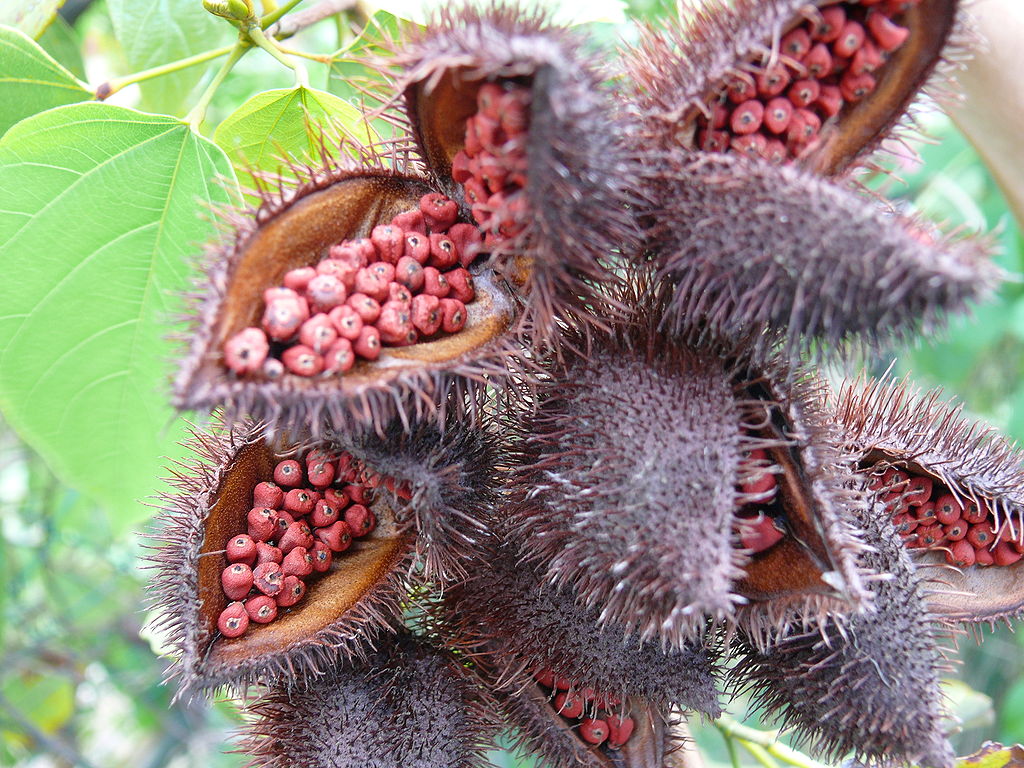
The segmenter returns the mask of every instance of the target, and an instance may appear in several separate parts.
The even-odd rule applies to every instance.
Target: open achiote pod
[[[754,638],[741,631],[732,645],[739,654],[739,662],[731,669],[736,687],[750,691],[754,703],[831,762],[852,755],[857,763],[875,766],[908,765],[950,768],[955,760],[943,729],[948,720],[939,683],[940,673],[950,671],[939,648],[941,633],[925,602],[926,586],[891,524],[884,503],[869,497],[855,515],[868,547],[858,557],[861,566],[875,574],[871,584],[875,596],[872,609],[800,627],[799,616],[789,628]]]
[[[522,747],[542,755],[553,768],[572,768],[583,765],[599,768],[651,766],[661,768],[670,743],[669,712],[681,709],[695,710],[713,717],[720,714],[711,657],[694,643],[666,651],[656,642],[641,643],[635,636],[624,640],[622,628],[598,625],[599,609],[580,607],[570,592],[559,591],[545,583],[537,569],[518,560],[511,547],[503,545],[486,558],[469,579],[444,589],[438,630],[454,646],[464,649],[488,674],[510,723],[518,729]]]
[[[364,660],[337,663],[325,677],[275,687],[247,708],[257,718],[246,726],[242,750],[254,757],[250,765],[260,768],[349,768],[356,765],[377,768],[482,768],[490,764],[485,757],[497,725],[496,704],[463,660],[411,636],[400,634]]]
[[[601,317],[616,310],[592,285],[617,280],[609,259],[617,252],[631,253],[638,248],[638,235],[628,207],[635,204],[635,168],[620,139],[625,130],[602,85],[596,67],[583,56],[580,42],[569,30],[553,26],[538,14],[530,15],[510,6],[441,13],[428,28],[393,44],[394,56],[385,61],[386,70],[394,80],[406,120],[424,161],[440,188],[479,224],[484,234],[483,250],[493,254],[491,263],[515,289],[525,308],[520,325],[540,344],[557,343],[559,320],[570,319],[601,323]]]
[[[647,142],[647,188],[653,201],[643,224],[661,276],[675,292],[668,316],[678,332],[697,315],[711,333],[760,335],[764,346],[781,338],[792,356],[813,345],[880,344],[903,339],[988,296],[1003,274],[991,262],[985,240],[946,235],[918,217],[899,214],[835,179],[879,144],[940,60],[958,24],[956,0],[808,3],[803,0],[706,4],[685,22],[649,35],[626,59],[638,86],[639,112]],[[874,82],[871,91],[853,99],[847,80]]]
[[[941,390],[922,393],[903,382],[859,380],[845,384],[833,407],[849,448],[857,453],[861,470],[868,475],[871,488],[887,506],[889,517],[918,566],[949,564],[936,575],[928,597],[929,609],[939,617],[965,622],[991,621],[1024,615],[1024,454],[991,427],[963,416],[963,406],[943,401]]]
[[[775,621],[794,604],[854,608],[866,598],[853,562],[858,538],[842,519],[853,500],[827,423],[815,407],[816,385],[782,365],[768,366],[752,363],[743,347],[688,347],[656,330],[656,316],[568,346],[561,360],[547,361],[550,384],[538,387],[534,412],[515,417],[507,429],[517,442],[510,538],[558,587],[571,587],[585,605],[600,609],[600,620],[677,647],[703,632],[708,618],[731,621],[741,603],[752,602],[750,619]]]
[[[517,313],[509,293],[477,255],[478,227],[465,222],[455,202],[437,192],[437,185],[416,173],[398,149],[387,155],[343,144],[336,158],[325,156],[324,167],[313,171],[294,170],[303,180],[293,189],[266,196],[258,210],[235,214],[229,223],[233,228],[211,252],[197,304],[190,351],[176,378],[174,402],[181,409],[206,409],[220,405],[231,420],[248,415],[265,423],[268,429],[320,432],[325,421],[338,428],[369,423],[379,428],[395,415],[410,419],[437,411],[453,391],[462,407],[475,405],[486,380],[498,387],[510,369],[518,369],[519,350],[506,333]],[[349,158],[350,149],[362,153],[359,161]]]
[[[356,657],[383,631],[395,627],[415,565],[421,558],[428,578],[447,575],[473,542],[472,534],[455,534],[461,524],[474,534],[481,528],[474,515],[484,515],[489,481],[477,463],[493,458],[486,439],[462,435],[453,424],[444,444],[429,427],[415,427],[387,453],[360,455],[331,442],[272,442],[252,423],[221,434],[197,435],[195,445],[201,460],[176,472],[177,494],[165,497],[160,539],[166,543],[156,553],[155,605],[180,657],[173,671],[186,694],[218,686],[322,674],[337,656]],[[475,453],[451,456],[446,450],[469,448]],[[478,488],[480,495],[469,498],[462,484]],[[437,468],[439,478],[423,477]]]

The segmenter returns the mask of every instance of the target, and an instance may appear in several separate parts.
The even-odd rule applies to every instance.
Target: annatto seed
[[[308,548],[312,546],[313,540],[312,533],[308,525],[304,522],[295,522],[290,524],[285,532],[281,537],[279,543],[279,547],[286,556],[293,549],[297,547]]]
[[[412,294],[408,287],[398,282],[392,281],[389,285],[388,301],[392,301],[401,302],[407,304],[411,302],[412,298]]]
[[[278,463],[274,470],[274,482],[281,486],[288,488],[294,488],[300,485],[304,482],[304,475],[302,467],[297,460],[285,460]]]
[[[323,499],[316,503],[313,511],[310,516],[310,523],[315,527],[322,527],[330,525],[338,520],[340,513],[337,507],[333,506]]]
[[[352,369],[355,363],[355,354],[352,343],[349,339],[343,338],[339,338],[333,343],[324,356],[325,372],[331,374],[344,373]]]
[[[241,636],[247,631],[249,624],[249,617],[242,602],[232,602],[219,614],[217,625],[219,630],[225,637],[232,638]]]
[[[843,104],[841,89],[835,85],[821,85],[820,92],[816,105],[825,113],[826,117],[832,117],[839,113]]]
[[[916,532],[917,538],[917,545],[921,547],[928,548],[936,546],[942,539],[942,529],[936,525],[927,525],[921,524]]]
[[[397,214],[392,220],[392,225],[399,227],[405,232],[407,237],[411,233],[418,233],[422,235],[426,234],[426,226],[425,219],[422,212],[418,208]]]
[[[902,536],[906,536],[914,532],[918,525],[917,519],[909,514],[897,514],[893,519],[893,524],[898,534]]]
[[[429,238],[424,234],[416,232],[408,232],[405,237],[403,256],[409,257],[413,259],[422,266],[427,262],[430,256],[430,245]]]
[[[923,525],[929,524],[937,522],[942,523],[943,521],[938,518],[938,513],[936,505],[931,502],[920,505],[914,513],[916,517],[919,522]]]
[[[303,267],[288,271],[283,278],[283,283],[285,287],[298,293],[303,293],[306,289],[310,281],[316,277],[318,273],[315,267]]]
[[[255,540],[251,537],[245,534],[241,534],[232,538],[226,545],[226,554],[227,558],[230,563],[243,563],[250,567],[255,563],[257,555],[257,549]]]
[[[280,607],[289,607],[298,603],[302,598],[306,591],[306,584],[302,579],[294,575],[289,575],[283,579],[282,588],[276,598],[277,605]]]
[[[357,273],[355,281],[355,291],[360,294],[367,296],[379,303],[385,301],[388,295],[388,279],[377,271],[368,267],[362,269]]]
[[[381,260],[393,264],[397,263],[402,256],[404,249],[405,232],[399,227],[389,224],[376,226],[372,231],[370,238]]]
[[[332,246],[328,252],[328,259],[336,261],[354,271],[366,266],[375,253],[375,249],[367,253],[366,251],[355,246],[351,242],[347,241],[345,243]],[[320,267],[327,261],[325,260],[318,265],[318,272],[320,272]]]
[[[254,540],[258,542],[265,542],[274,538],[276,533],[277,514],[274,509],[266,508],[252,508],[247,515],[247,531],[249,536]]]
[[[608,738],[609,730],[607,723],[603,719],[587,718],[581,721],[579,729],[579,733],[582,739],[588,743],[595,745],[600,745]]]
[[[348,526],[343,520],[339,520],[331,525],[324,528],[319,528],[316,532],[316,537],[334,552],[342,552],[349,548],[352,538],[351,531]]]
[[[968,523],[977,524],[984,522],[988,519],[989,515],[988,505],[984,501],[978,502],[968,499],[965,502],[962,516]]]
[[[876,81],[874,77],[866,72],[859,74],[855,74],[851,71],[848,71],[841,79],[839,85],[842,96],[846,101],[855,102],[859,101],[872,92],[873,92],[876,86]]]
[[[262,327],[270,338],[279,341],[286,341],[295,336],[302,324],[310,315],[305,301],[297,299],[281,298],[267,303],[261,323]]]
[[[275,538],[278,539],[286,532],[289,526],[293,524],[295,520],[291,513],[285,510],[277,510],[276,517],[276,521]]]
[[[253,571],[249,566],[243,563],[234,563],[223,570],[221,576],[223,591],[230,600],[241,600],[248,594],[253,585]]]
[[[976,559],[975,549],[967,540],[961,540],[951,544],[946,554],[946,561],[958,567],[967,567],[973,565]]]
[[[307,548],[302,546],[296,546],[288,551],[285,555],[281,567],[282,573],[286,576],[293,575],[304,577],[313,572],[313,559]]]
[[[446,276],[433,267],[424,267],[424,280],[423,293],[443,298],[448,295],[450,288]]]
[[[886,62],[878,47],[869,41],[865,41],[861,47],[850,60],[849,71],[856,75],[873,72],[880,68]]]
[[[239,375],[260,371],[269,351],[269,345],[266,334],[261,328],[250,327],[244,329],[230,338],[224,345],[224,357],[225,363],[230,370]]]
[[[380,356],[381,346],[380,332],[373,326],[366,325],[362,329],[358,338],[353,344],[353,349],[357,355],[368,360],[375,360]]]
[[[329,570],[332,562],[333,554],[329,547],[321,541],[315,541],[311,552],[312,562],[314,571],[321,573]]]
[[[328,315],[331,322],[340,337],[352,341],[357,338],[363,326],[363,320],[355,310],[347,304],[334,308]]]
[[[316,353],[308,346],[301,344],[297,344],[283,351],[281,359],[287,370],[293,374],[305,377],[312,377],[322,372],[324,364],[322,356]]]
[[[764,113],[764,106],[762,102],[756,99],[750,99],[737,106],[730,117],[730,128],[736,135],[745,135],[755,133],[762,125]]]
[[[354,504],[344,510],[344,521],[348,526],[353,537],[361,537],[369,533],[372,529],[375,521],[371,522],[372,514],[368,508],[361,504]]]
[[[431,266],[443,271],[454,267],[458,262],[458,255],[456,247],[453,241],[445,233],[434,233],[429,236],[430,248],[430,258],[428,262]]]
[[[798,108],[806,107],[814,103],[820,94],[820,85],[818,81],[814,79],[801,79],[793,82],[787,92],[787,96],[794,106]]]
[[[283,559],[283,554],[279,547],[261,541],[256,543],[257,549],[257,565],[262,565],[263,563],[270,562],[280,564]]]
[[[245,609],[250,620],[256,623],[263,624],[269,623],[275,619],[277,615],[277,605],[274,598],[264,595],[258,595],[248,599],[244,603]]]
[[[460,301],[456,299],[441,298],[442,322],[442,329],[448,333],[454,333],[462,330],[467,322],[466,306]]]
[[[882,13],[873,12],[868,15],[866,22],[868,30],[879,46],[884,51],[891,52],[903,45],[910,33],[909,29],[897,25],[892,20]]]
[[[616,748],[620,747],[626,743],[634,731],[635,724],[632,718],[628,716],[608,715],[605,719],[609,730],[608,743],[610,747]]]
[[[975,549],[975,564],[982,566],[989,566],[994,564],[994,556],[992,551],[986,548]]]
[[[807,55],[804,58],[802,62],[810,75],[814,78],[818,78],[826,76],[830,73],[833,65],[832,57],[827,45],[821,41],[813,44]]]
[[[389,344],[397,344],[403,342],[408,336],[413,327],[409,305],[399,302],[386,302],[381,309],[381,314],[376,324],[382,342]]]
[[[812,33],[814,39],[826,43],[830,43],[838,39],[846,20],[846,12],[840,5],[833,5],[819,10],[821,20],[814,28]]]
[[[457,204],[445,196],[439,193],[429,193],[420,198],[419,208],[423,215],[426,224],[433,231],[445,230],[455,222],[458,212]]]
[[[336,465],[334,461],[325,460],[312,464],[307,467],[307,474],[310,484],[317,488],[324,488],[329,485],[334,480],[336,469]],[[300,514],[309,514],[313,511],[312,508],[308,511]]]
[[[332,488],[326,488],[323,493],[323,501],[328,505],[339,511],[343,509],[349,502],[348,496],[342,491]],[[337,465],[337,472],[336,476],[340,479],[343,474],[348,471],[349,466],[344,464],[345,460],[351,458],[346,454],[339,459]]]
[[[865,38],[865,32],[862,26],[856,21],[848,20],[843,26],[838,37],[833,46],[833,51],[835,55],[842,57],[851,57],[863,43]]]
[[[462,267],[468,267],[479,254],[483,238],[478,228],[468,223],[454,224],[448,231],[448,235],[455,245],[459,256],[459,262]]]
[[[338,333],[327,314],[321,312],[313,316],[302,325],[299,332],[299,342],[309,347],[318,354],[324,354],[338,337]]]
[[[1017,562],[1024,556],[1019,552],[1009,543],[1001,540],[992,550],[992,554],[995,565],[1002,566],[1008,566]]]
[[[787,69],[781,65],[777,65],[767,69],[756,77],[758,95],[764,98],[769,99],[779,95],[785,90],[791,81],[791,77]],[[725,127],[724,121],[721,125],[715,126],[718,128]]]
[[[422,288],[424,279],[423,272],[423,266],[415,259],[409,256],[402,256],[397,263],[395,273],[395,279],[398,283],[407,287],[410,291],[414,292],[418,291]]]
[[[282,569],[280,565],[274,562],[265,562],[257,566],[253,573],[255,587],[264,594],[272,597],[277,595],[281,591],[283,579]]]
[[[284,505],[284,509],[289,512],[294,516],[302,516],[308,514],[313,511],[316,500],[309,490],[302,488],[295,488],[290,490],[285,494]]]
[[[582,715],[584,708],[584,703],[582,698],[578,695],[571,696],[565,692],[561,692],[554,697],[554,707],[556,712],[564,717],[571,719],[575,719]]]
[[[943,529],[944,537],[949,541],[954,542],[959,541],[965,538],[968,532],[969,526],[964,520],[957,520],[952,523],[944,526]]]
[[[778,97],[769,101],[766,106],[764,116],[764,125],[772,132],[778,134],[783,133],[788,126],[794,109],[791,101],[788,98]]]
[[[995,540],[995,531],[988,522],[972,525],[967,532],[966,541],[976,548],[987,548],[991,547]]]
[[[265,481],[256,485],[253,492],[253,506],[256,507],[278,508],[283,502],[284,496],[284,492],[276,483]]]
[[[471,274],[464,268],[457,268],[449,271],[445,275],[449,285],[449,292],[448,297],[461,301],[465,304],[471,303],[475,297],[475,291]]]
[[[380,304],[373,298],[364,294],[356,293],[349,297],[348,304],[359,316],[365,326],[374,323],[380,315]]]
[[[740,546],[753,554],[757,554],[766,550],[778,543],[784,536],[784,532],[778,528],[772,518],[759,513],[757,517],[743,520],[739,529]]]
[[[545,668],[535,671],[533,675],[535,680],[542,685],[550,689],[554,687],[554,682],[555,676],[553,670]]]

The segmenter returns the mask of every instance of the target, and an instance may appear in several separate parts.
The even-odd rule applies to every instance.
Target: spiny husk
[[[408,590],[406,581],[413,566],[413,537],[395,532],[393,522],[381,518],[378,504],[378,529],[339,558],[333,570],[311,585],[302,601],[269,625],[254,626],[242,637],[226,639],[217,631],[217,616],[229,601],[221,590],[220,573],[229,564],[223,552],[226,542],[245,527],[245,514],[251,506],[251,492],[256,483],[271,479],[274,464],[260,426],[251,422],[228,429],[222,427],[208,433],[195,429],[189,446],[198,458],[173,468],[169,482],[176,490],[160,498],[154,553],[149,559],[153,569],[151,606],[160,612],[152,626],[168,638],[177,656],[167,672],[179,682],[179,696],[190,698],[200,692],[226,685],[243,691],[250,683],[280,680],[290,683],[324,674],[339,657],[361,657],[382,633],[393,631],[401,614],[400,600]],[[349,568],[360,567],[358,578],[339,574],[347,555]],[[327,592],[325,585],[331,576],[342,587]],[[238,527],[236,508],[244,510]]]
[[[677,333],[695,325],[704,333],[761,335],[762,347],[781,336],[786,353],[793,357],[817,343],[833,350],[850,346],[871,347],[907,340],[919,331],[933,332],[949,314],[964,312],[969,303],[987,299],[1004,275],[990,259],[990,244],[984,238],[946,238],[922,220],[903,218],[882,209],[876,202],[795,167],[778,166],[739,155],[678,152],[651,171],[652,183],[660,189],[660,207],[648,229],[660,272],[672,297],[668,313],[670,326]]]
[[[467,327],[457,334],[405,347],[385,347],[376,362],[360,360],[350,372],[330,378],[307,378],[285,373],[275,381],[260,375],[238,377],[224,366],[222,347],[227,338],[247,325],[258,325],[258,313],[247,318],[233,305],[251,296],[251,307],[262,307],[262,290],[279,284],[288,269],[316,264],[330,244],[349,238],[368,236],[373,226],[415,206],[419,196],[435,190],[401,144],[369,148],[346,141],[333,150],[324,149],[321,167],[292,167],[293,185],[278,177],[276,190],[263,186],[260,207],[222,212],[222,239],[208,247],[196,293],[191,298],[189,350],[175,379],[173,403],[179,409],[204,410],[220,406],[231,423],[247,416],[261,421],[270,434],[278,431],[321,434],[326,425],[358,429],[368,424],[379,429],[393,418],[420,419],[438,415],[445,403],[473,412],[486,397],[486,387],[500,387],[511,372],[524,372],[521,347],[506,333],[517,312],[510,296],[490,271],[473,267],[478,299],[468,305]]]
[[[871,500],[856,515],[870,548],[858,557],[863,568],[873,571],[874,609],[860,613],[834,617],[810,630],[770,633],[757,639],[740,634],[734,648],[742,655],[734,670],[738,686],[749,689],[757,703],[797,737],[830,760],[838,760],[851,753],[857,761],[874,766],[906,764],[943,768],[953,766],[953,751],[942,730],[946,714],[939,682],[940,672],[948,671],[939,649],[941,636],[923,598],[924,586],[890,521],[885,505]]]
[[[425,578],[447,581],[465,577],[469,561],[480,562],[485,556],[488,523],[500,503],[498,468],[505,464],[503,449],[493,432],[483,426],[474,427],[466,423],[457,412],[449,410],[440,427],[432,422],[411,424],[394,421],[381,433],[368,430],[358,433],[335,432],[329,438],[330,445],[353,455],[369,469],[408,487],[413,497],[407,503],[395,498],[396,521],[401,529],[415,532],[417,559],[423,565]]]
[[[339,663],[326,676],[295,687],[275,687],[249,707],[249,713],[259,718],[247,725],[241,750],[253,756],[252,768],[354,768],[482,768],[490,764],[485,758],[496,726],[495,705],[472,671],[455,657],[420,640],[402,634],[362,663]]]
[[[907,465],[934,478],[961,497],[987,502],[994,516],[997,529],[1007,526],[1018,541],[1024,539],[1024,452],[986,423],[971,420],[963,414],[963,405],[945,401],[941,389],[923,392],[904,381],[859,379],[845,383],[833,407],[847,443],[866,463],[889,462]],[[1012,566],[944,568],[931,585],[929,608],[936,615],[965,622],[994,621],[1024,614],[1024,568],[1023,561]],[[921,564],[945,562],[939,553],[914,549],[910,557]]]
[[[779,40],[796,22],[813,16],[814,8],[830,4],[821,0],[679,0],[677,16],[660,25],[642,26],[640,43],[624,51],[624,67],[633,87],[645,143],[660,150],[695,146],[694,118],[703,110],[706,98],[732,76],[750,71],[753,63],[779,61]],[[849,112],[845,110],[823,127],[821,142],[802,156],[798,162],[828,176],[840,175],[854,167],[869,165],[869,156],[883,145],[885,138],[906,135],[917,126],[912,114],[913,100],[922,93],[939,98],[951,90],[952,75],[974,39],[959,0],[928,0],[902,17],[912,30],[909,45],[880,71],[879,88]]]
[[[865,598],[852,557],[858,546],[856,534],[842,519],[854,501],[825,421],[816,411],[814,385],[782,367],[752,366],[743,348],[685,347],[656,330],[657,313],[609,336],[566,346],[574,351],[547,365],[552,383],[537,392],[535,413],[523,415],[508,429],[517,439],[510,540],[517,541],[525,558],[538,562],[554,585],[573,588],[584,605],[600,607],[600,620],[677,647],[705,631],[707,619],[733,621],[738,605],[753,599],[746,621],[784,621],[790,607],[810,601],[821,608],[856,605]],[[738,512],[748,500],[736,486],[756,471],[748,467],[744,453],[763,446],[787,465],[787,511],[802,535],[753,559],[737,546],[734,535]]]
[[[621,628],[598,625],[598,609],[578,606],[572,593],[546,585],[536,568],[518,560],[511,548],[503,545],[486,558],[470,578],[444,590],[443,609],[447,624],[445,631],[462,647],[472,648],[495,671],[500,689],[514,691],[531,682],[531,675],[539,669],[554,669],[556,676],[569,678],[575,691],[587,688],[622,699],[639,698],[662,709],[669,704],[715,717],[720,714],[712,659],[707,651],[692,643],[679,650],[663,651],[657,643],[640,643],[636,637],[624,638]]]
[[[633,254],[639,247],[639,234],[628,208],[638,205],[637,166],[623,139],[628,128],[611,102],[598,74],[598,62],[583,55],[580,39],[569,30],[552,25],[540,12],[528,13],[512,4],[482,9],[444,10],[426,28],[392,44],[394,55],[383,62],[401,100],[401,109],[424,161],[440,187],[453,199],[463,200],[461,187],[451,180],[451,159],[463,143],[464,121],[476,108],[470,105],[479,83],[507,79],[528,86],[532,97],[526,152],[528,167],[522,233],[496,245],[493,264],[512,284],[522,286],[519,295],[525,309],[518,328],[540,344],[557,344],[560,322],[568,319],[601,325],[603,316],[622,311],[592,284],[618,281],[611,257],[617,253]]]

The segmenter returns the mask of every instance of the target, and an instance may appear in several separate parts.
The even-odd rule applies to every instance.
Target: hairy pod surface
[[[855,498],[844,487],[839,455],[830,445],[827,425],[813,407],[814,394],[805,383],[792,386],[790,372],[751,366],[742,351],[685,347],[648,329],[594,341],[588,350],[550,364],[552,385],[538,391],[536,410],[511,427],[518,439],[511,536],[526,559],[538,562],[554,585],[572,587],[584,605],[600,608],[600,619],[678,647],[704,630],[706,619],[735,620],[737,606],[750,601],[748,621],[780,621],[791,605],[858,605],[865,597],[851,556],[858,548],[856,534],[842,519]],[[768,518],[788,534],[759,547],[751,543],[749,527]],[[751,486],[769,475],[777,480],[766,493]]]
[[[410,324],[385,326],[381,304],[387,301],[388,276],[376,300],[368,297],[351,272],[343,275],[342,297],[361,314],[360,326],[376,322],[383,330],[360,353],[362,338],[351,343],[359,359],[327,358],[302,344],[288,348],[280,361],[269,357],[258,367],[248,364],[267,352],[241,340],[240,334],[256,332],[270,334],[269,351],[299,339],[300,322],[317,312],[326,313],[332,304],[321,291],[303,299],[286,286],[294,272],[339,264],[334,254],[369,244],[370,260],[390,258],[369,239],[377,226],[389,224],[404,213],[415,214],[434,187],[396,152],[386,157],[361,148],[361,161],[347,160],[345,150],[316,170],[293,169],[303,180],[293,189],[265,195],[260,209],[231,215],[223,243],[212,248],[197,298],[189,353],[176,376],[174,402],[181,409],[209,409],[221,405],[230,421],[248,415],[265,423],[269,430],[321,431],[327,422],[335,427],[386,424],[396,413],[406,419],[435,414],[453,391],[464,407],[476,406],[485,382],[498,387],[511,369],[519,369],[520,350],[506,334],[517,313],[513,299],[488,269],[482,271],[471,252],[465,257],[474,290],[456,330],[423,340]],[[426,243],[430,230],[422,215],[403,229]],[[402,247],[427,265],[429,256],[407,242]],[[399,302],[410,315],[409,295]],[[438,292],[443,298],[451,288],[444,284]],[[289,300],[272,301],[283,293]],[[328,302],[318,310],[316,300]]]
[[[568,319],[601,324],[601,316],[617,311],[592,284],[619,280],[609,259],[613,253],[637,251],[640,238],[627,208],[636,203],[636,169],[620,139],[625,130],[604,89],[596,66],[583,55],[579,39],[568,30],[554,26],[542,16],[525,14],[509,6],[483,10],[445,11],[421,33],[394,44],[394,57],[388,60],[408,123],[424,162],[444,192],[468,209],[476,210],[470,188],[455,183],[472,141],[461,126],[474,114],[499,121],[508,145],[521,145],[520,166],[509,167],[510,177],[524,176],[513,194],[504,189],[484,207],[485,244],[494,237],[492,265],[511,283],[521,287],[518,297],[525,307],[520,327],[541,344],[558,343],[558,322]],[[523,116],[485,104],[480,95],[495,89],[521,90]],[[501,231],[501,220],[510,220],[505,235]]]
[[[735,668],[738,686],[751,691],[755,703],[796,733],[797,738],[833,761],[852,753],[856,761],[869,765],[911,764],[947,768],[954,764],[953,751],[942,730],[945,711],[938,677],[947,669],[938,649],[941,636],[924,598],[926,588],[891,524],[884,505],[871,500],[856,515],[869,547],[858,556],[862,567],[878,575],[871,585],[875,593],[874,609],[817,623],[813,628],[796,628],[755,638],[739,633],[740,662]]]
[[[402,634],[362,662],[337,664],[326,676],[300,685],[275,687],[248,708],[258,718],[247,726],[243,750],[254,757],[251,765],[263,768],[349,768],[354,765],[369,768],[481,768],[489,764],[484,756],[495,729],[495,705],[473,674],[456,657]]]
[[[1020,616],[1024,611],[1024,472],[1021,451],[989,426],[963,416],[963,406],[944,401],[940,389],[924,393],[902,382],[864,380],[846,383],[835,402],[835,411],[849,447],[858,454],[863,472],[873,475],[875,491],[887,502],[890,515],[899,524],[909,512],[918,521],[914,529],[900,528],[913,560],[920,565],[951,563],[936,576],[928,597],[929,609],[939,617],[965,622],[981,622]],[[926,543],[921,532],[934,528],[935,521],[924,519],[923,506],[914,489],[923,481],[933,498],[949,508],[950,518],[937,520],[946,526]],[[952,529],[962,519],[965,523],[962,536]],[[959,553],[970,542],[974,552]]]

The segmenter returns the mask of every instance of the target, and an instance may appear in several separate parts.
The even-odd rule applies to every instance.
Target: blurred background
[[[33,768],[73,766],[152,768],[163,766],[241,766],[246,759],[231,753],[231,732],[240,718],[230,702],[171,704],[172,690],[160,684],[163,671],[161,639],[146,632],[145,540],[139,536],[152,512],[144,503],[101,506],[60,481],[41,458],[0,421],[0,765]],[[1019,441],[1024,437],[1024,286],[1010,280],[993,302],[976,308],[971,319],[955,321],[940,340],[914,344],[886,358],[867,361],[873,373],[881,373],[894,361],[895,373],[909,372],[923,386],[939,386],[965,402],[971,415],[987,420]],[[1020,275],[1024,258],[1024,240],[1000,190],[976,151],[946,116],[927,110],[921,120],[933,142],[915,145],[921,158],[899,158],[891,175],[870,182],[937,221],[993,233],[1005,269]],[[983,647],[968,635],[959,639],[959,673],[948,685],[953,707],[965,724],[955,743],[960,754],[973,751],[987,738],[1005,743],[1024,742],[1024,637],[997,626],[986,630]],[[196,50],[163,52],[140,65],[118,40],[107,1],[70,2],[39,39],[44,48],[79,77],[94,85],[113,77],[229,42],[231,29],[215,22]],[[207,122],[215,126],[256,91],[293,84],[293,74],[263,54],[245,57],[216,93]],[[183,116],[216,67],[214,63],[175,74],[164,84],[154,79],[143,93],[133,86],[118,93],[113,102]],[[587,2],[593,32],[603,42],[632,37],[633,19],[654,19],[666,13],[666,4],[645,0]],[[333,18],[308,29],[288,45],[306,51],[332,52],[350,44],[361,20],[377,9],[366,6],[337,23]],[[692,729],[702,754],[710,764],[729,764],[725,740],[712,724],[695,722]],[[350,98],[337,66],[309,60],[311,85]],[[203,13],[199,0],[153,0],[162,13]],[[741,698],[728,707],[733,718],[763,727]],[[415,16],[416,8],[384,3],[382,7],[400,16]],[[532,765],[511,755],[495,753],[498,765]],[[565,2],[560,10],[576,19],[573,2]],[[169,431],[167,454],[177,452]],[[740,762],[754,761],[744,752]]]

